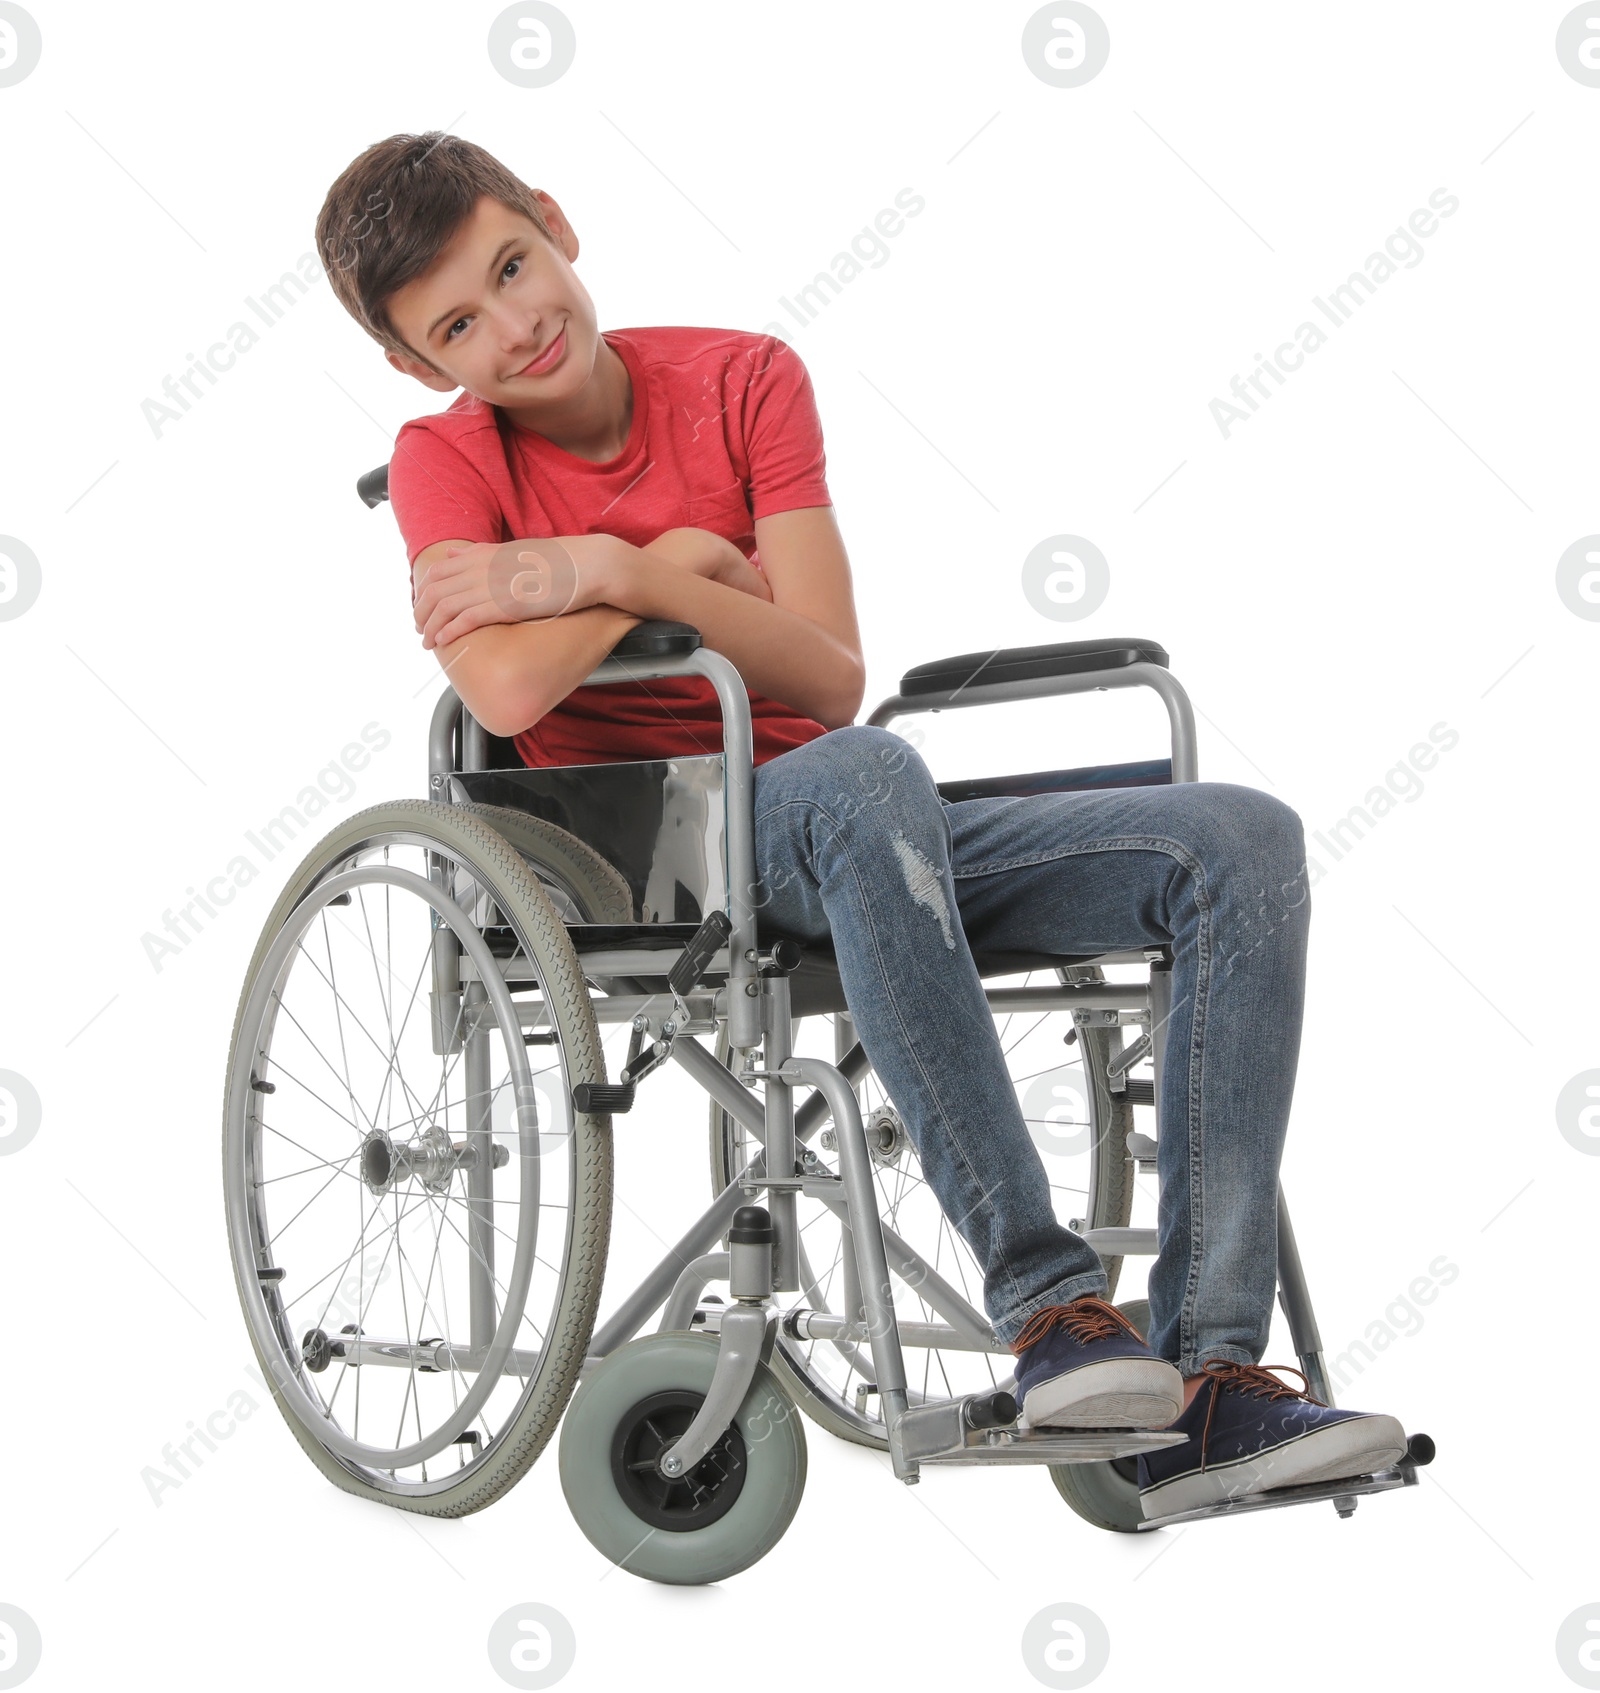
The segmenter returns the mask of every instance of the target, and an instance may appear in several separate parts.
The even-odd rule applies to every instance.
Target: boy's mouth
[[[566,325],[562,330],[540,355],[523,368],[513,374],[513,379],[542,374],[558,363],[564,352],[566,343]]]

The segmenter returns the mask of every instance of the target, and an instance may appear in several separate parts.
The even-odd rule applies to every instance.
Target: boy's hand
[[[414,620],[426,650],[453,641],[484,625],[546,619],[609,601],[618,544],[610,535],[587,535],[475,544],[451,549],[424,573],[414,604]]]
[[[763,573],[750,564],[737,545],[712,531],[690,527],[680,527],[665,532],[642,549],[653,556],[663,558],[705,578],[770,601],[771,589]]]

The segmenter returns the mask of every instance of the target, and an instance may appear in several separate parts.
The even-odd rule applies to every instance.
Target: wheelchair
[[[806,1423],[889,1456],[893,1476],[914,1484],[923,1465],[1043,1464],[1066,1504],[1088,1523],[1117,1533],[1325,1499],[1348,1517],[1359,1496],[1414,1484],[1433,1443],[1415,1434],[1402,1461],[1378,1474],[1225,1499],[1204,1509],[1145,1520],[1138,1497],[1136,1455],[1179,1440],[1167,1431],[1020,1429],[1011,1355],[982,1312],[977,1264],[921,1177],[914,1146],[855,1034],[832,952],[764,927],[754,860],[752,737],[748,696],[736,668],[682,623],[646,622],[628,633],[583,685],[704,676],[720,700],[725,748],[718,755],[530,769],[446,687],[430,719],[428,795],[371,806],[336,825],[303,859],[267,919],[239,1000],[227,1070],[222,1170],[231,1260],[252,1346],[292,1433],[327,1480],[352,1494],[405,1510],[452,1518],[489,1506],[524,1475],[558,1430],[563,1495],[588,1540],[612,1563],[664,1584],[712,1583],[751,1566],[776,1544],[797,1511],[806,1478]],[[1103,1258],[1114,1299],[1124,1258],[1156,1252],[1156,1228],[1133,1222],[1136,1196],[1152,1215],[1169,949],[1095,955],[979,954],[976,963],[1030,1130],[1071,1224]],[[1161,647],[1147,640],[1081,640],[919,664],[867,720],[881,730],[903,716],[1109,688],[1151,687],[1167,708],[1171,751],[1161,760],[938,783],[946,800],[1196,780],[1194,715]],[[642,1108],[652,1074],[671,1060],[707,1096],[710,1204],[599,1323],[613,1212],[613,1118]],[[1312,1394],[1334,1402],[1306,1281],[1280,1193],[1277,1297]],[[369,508],[387,498],[387,464],[357,483]],[[1135,1297],[1119,1307],[1146,1333],[1149,1306]]]

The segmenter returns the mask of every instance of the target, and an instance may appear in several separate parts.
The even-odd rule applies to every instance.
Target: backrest
[[[517,749],[514,739],[486,734],[488,745],[488,755],[487,762],[489,770],[520,769],[525,767],[523,759]]]

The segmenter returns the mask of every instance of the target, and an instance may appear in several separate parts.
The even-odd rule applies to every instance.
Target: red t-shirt
[[[830,505],[821,428],[809,375],[796,352],[775,336],[695,327],[648,327],[603,333],[628,368],[634,396],[629,441],[619,456],[602,464],[582,459],[512,421],[498,408],[465,391],[443,412],[411,420],[399,430],[389,468],[388,495],[412,565],[423,548],[442,540],[499,541],[607,532],[640,547],[674,526],[704,527],[732,541],[759,567],[754,547],[753,519],[796,508]],[[711,754],[722,751],[721,714],[711,683],[692,676],[578,688],[514,741],[526,765],[549,766]],[[749,689],[756,766],[827,733],[823,725]]]

